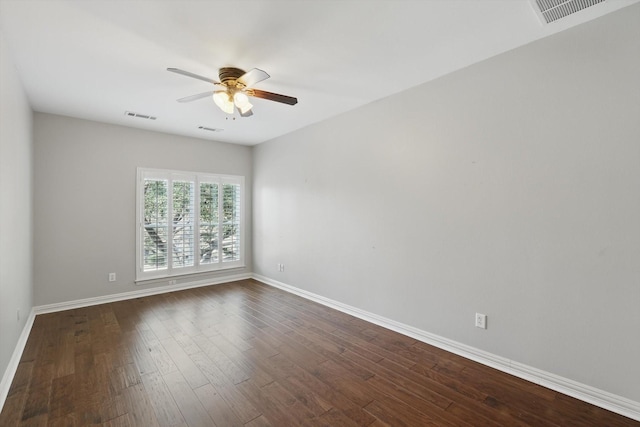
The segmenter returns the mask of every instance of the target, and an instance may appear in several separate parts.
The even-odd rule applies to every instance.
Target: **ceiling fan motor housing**
[[[221,83],[227,86],[236,86],[238,78],[239,78],[245,74],[245,71],[237,68],[231,67],[224,67],[219,70],[219,76]]]

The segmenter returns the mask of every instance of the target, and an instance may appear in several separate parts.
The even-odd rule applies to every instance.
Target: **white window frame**
[[[246,226],[244,208],[245,193],[244,176],[227,175],[146,168],[137,167],[136,191],[136,282],[173,277],[206,272],[245,267],[245,230]],[[187,267],[173,267],[173,255],[171,251],[167,254],[167,268],[160,270],[144,271],[144,182],[146,178],[167,180],[168,208],[167,218],[172,218],[172,184],[174,180],[178,181],[191,180],[194,184],[194,265]],[[239,242],[240,247],[239,260],[233,261],[224,261],[221,240],[218,244],[219,252],[217,262],[200,265],[200,214],[200,183],[218,183],[218,213],[218,238],[222,239],[223,221],[222,209],[223,205],[223,185],[228,184],[240,185],[239,206],[240,237]],[[172,232],[168,231],[167,246],[171,248]],[[170,222],[167,226],[171,228]]]

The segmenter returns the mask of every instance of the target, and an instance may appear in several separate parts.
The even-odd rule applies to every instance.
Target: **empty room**
[[[640,0],[0,0],[0,426],[640,426]]]

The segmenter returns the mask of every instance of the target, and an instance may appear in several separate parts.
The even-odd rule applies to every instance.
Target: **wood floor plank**
[[[44,341],[43,337],[46,332],[46,323],[42,317],[43,316],[36,316],[22,354],[19,362],[34,362],[40,351]]]
[[[405,426],[410,427],[412,426],[437,427],[441,424],[439,424],[427,416],[414,410],[410,407],[395,402],[374,400],[363,409],[390,426]]]
[[[157,369],[160,374],[168,374],[174,372],[178,370],[177,366],[160,341],[157,341],[152,344],[148,344],[149,353]]]
[[[231,407],[226,401],[216,390],[210,383],[209,383],[194,390],[195,393],[202,405],[209,415],[217,427],[227,427],[240,426],[244,424]]]
[[[363,407],[370,403],[373,399],[371,392],[365,380],[356,375],[352,375],[349,371],[333,361],[329,360],[315,367],[311,373],[322,381],[328,384],[338,391],[345,395],[349,396],[349,399]]]
[[[315,416],[312,411],[290,392],[288,389],[277,381],[273,381],[273,382],[260,388],[260,392],[272,400],[277,407],[285,411],[291,420],[292,423],[302,422]]]
[[[19,363],[11,385],[8,392],[8,397],[19,394],[21,395],[26,394],[29,385],[33,377],[33,371],[35,364],[34,360],[32,359],[30,360],[22,361]]]
[[[64,377],[64,376],[73,374],[74,366],[73,359],[75,352],[75,345],[76,341],[75,332],[75,327],[71,327],[65,330],[60,336],[60,339],[57,346],[58,350],[56,354],[56,359],[53,363],[56,368],[55,378]]]
[[[39,415],[27,418],[22,420],[19,425],[21,427],[44,427],[48,425],[48,414],[39,414]]]
[[[74,381],[72,385],[74,399],[73,404],[79,425],[99,425],[109,420],[123,415],[126,411],[122,400],[113,386],[111,379],[113,368],[110,364],[111,360],[106,353],[91,354],[81,353],[76,355]]]
[[[209,427],[213,425],[213,421],[196,396],[191,386],[179,370],[163,376],[168,389],[177,405],[187,425],[191,427]]]
[[[134,364],[137,369],[139,374],[142,375],[146,373],[157,371],[157,367],[150,353],[150,349],[146,344],[141,334],[136,329],[125,332],[122,338],[126,346],[128,346]]]
[[[269,356],[265,356],[254,348],[247,352],[255,352],[252,358],[255,364],[259,366],[268,373],[311,412],[314,416],[318,416],[331,409],[333,405],[321,397],[318,391],[311,388],[308,383],[295,374],[295,371],[290,364],[284,369]]]
[[[577,426],[587,426],[595,424],[602,425],[609,427],[622,427],[629,426],[629,419],[617,416],[613,417],[610,411],[595,406],[565,395],[556,392],[555,407],[557,409],[556,418],[558,413],[565,414],[572,414],[572,423]],[[640,426],[640,423],[636,423],[635,426]]]
[[[133,426],[148,427],[171,426],[361,426],[378,427],[403,425],[476,426],[575,426],[640,427],[640,423],[515,377],[330,308],[249,279],[36,316],[0,416],[0,426]]]
[[[75,335],[74,354],[91,351],[91,343],[92,339],[91,332],[89,325],[89,318],[85,309],[82,308],[75,311],[75,328],[74,337]]]
[[[11,385],[3,407],[0,411],[0,426],[5,426],[17,425],[22,418],[26,400],[28,396],[29,386],[33,378],[32,373],[35,363],[32,359],[25,362],[21,362],[18,366],[17,372]]]
[[[110,373],[110,387],[117,394],[121,394],[122,391],[129,387],[133,386],[142,382],[139,371],[133,362],[126,365],[113,367]]]
[[[167,328],[161,319],[158,318],[154,315],[150,315],[145,318],[145,322],[153,332],[155,336],[158,340],[166,339],[171,337],[171,332]]]
[[[310,427],[355,427],[360,426],[356,422],[349,418],[343,413],[335,408],[331,408],[331,409],[318,416],[304,422],[302,425]]]
[[[79,423],[88,418],[99,422],[103,422],[96,410],[98,403],[108,397],[106,393],[101,389],[105,385],[97,383],[97,373],[94,367],[94,357],[90,350],[75,355],[74,366],[75,366],[74,383],[74,407]]]
[[[22,417],[22,421],[24,422],[32,418],[43,418],[39,416],[48,414],[49,408],[49,402],[52,382],[55,371],[55,367],[52,363],[35,367],[33,373],[34,381],[31,382],[23,410]]]
[[[270,365],[270,370],[276,376],[294,379],[305,385],[317,395],[318,405],[325,405],[319,402],[327,402],[342,412],[349,418],[359,425],[368,425],[374,421],[374,418],[362,410],[362,406],[353,401],[352,396],[344,394],[332,387],[331,385],[324,382],[302,367],[299,366],[283,354],[279,354],[263,360],[263,363]]]
[[[208,379],[210,383],[242,422],[246,423],[258,417],[262,414],[236,387],[234,383],[228,378],[216,364],[203,353],[198,353],[191,356],[194,362]]]
[[[376,353],[370,351],[365,348],[354,345],[354,341],[361,343],[369,343],[353,335],[340,335],[345,333],[339,329],[318,317],[314,318],[310,316],[302,309],[298,309],[294,314],[286,317],[282,323],[298,331],[302,330],[314,333],[316,335],[322,337],[322,341],[329,350],[331,350],[331,344],[327,345],[330,341],[335,347],[334,352],[341,353],[346,348],[351,349],[358,353],[375,361],[378,361],[385,357],[395,361],[408,367],[413,366],[415,362],[403,358],[393,353],[384,350],[379,347],[375,347]],[[282,304],[278,305],[270,300],[270,304],[266,307],[278,307],[282,308]],[[262,306],[265,306],[263,302]]]
[[[359,377],[364,380],[374,376],[373,372],[365,368],[360,364],[352,362],[350,359],[346,358],[341,355],[345,352],[345,348],[334,343],[319,336],[302,329],[295,327],[294,331],[289,335],[293,340],[297,342],[327,359],[335,362],[348,369],[350,373]]]
[[[142,379],[145,389],[149,396],[154,412],[156,418],[160,426],[188,426],[172,395],[164,381],[163,376],[156,372],[143,375]]]
[[[38,349],[35,359],[36,367],[54,363],[56,358],[57,351],[57,344],[59,340],[58,330],[59,318],[57,317],[52,317],[52,314],[49,314],[47,319],[43,322],[42,329],[43,327],[43,333],[40,338],[41,340],[41,344]]]
[[[193,390],[194,389],[200,387],[208,383],[208,381],[189,356],[173,338],[168,338],[161,341],[161,343],[173,361],[178,370],[187,381]]]
[[[220,368],[220,369],[229,379],[232,384],[238,384],[250,378],[250,376],[243,370],[210,339],[203,335],[199,335],[194,338],[194,340],[214,365]]]
[[[282,426],[294,425],[301,420],[301,415],[305,418],[311,418],[312,414],[304,412],[304,410],[296,410],[293,406],[297,401],[292,397],[287,401],[285,396],[283,399],[281,387],[275,383],[272,389],[262,389],[256,385],[250,380],[237,385],[238,389],[252,402],[254,406],[259,409],[271,423],[275,425]]]
[[[103,427],[129,427],[133,425],[129,415],[130,414],[126,413],[118,417],[112,419],[102,424]]]
[[[260,387],[261,387],[274,381],[274,378],[266,372],[247,355],[244,353],[232,343],[226,340],[224,336],[219,336],[214,339],[214,344],[244,372],[249,380],[250,379]]]
[[[150,398],[143,384],[139,383],[125,389],[121,393],[123,404],[131,426],[142,427],[146,426],[151,427],[155,427],[159,426]]]
[[[553,425],[554,423],[545,420],[540,414],[546,413],[545,417],[553,419],[554,411],[552,404],[554,398],[541,398],[539,394],[530,393],[529,388],[516,387],[508,381],[502,381],[498,380],[487,383],[482,375],[467,368],[458,373],[457,377],[467,385],[486,394],[488,396],[484,399],[484,403],[496,409],[500,409],[500,412],[509,414],[514,418],[518,419],[530,424],[545,425]]]
[[[262,415],[258,417],[243,425],[246,427],[272,427],[272,425],[267,419],[264,415]]]
[[[320,416],[333,408],[333,405],[320,396],[301,379],[295,376],[291,376],[277,380],[290,393],[315,416]]]
[[[4,405],[0,414],[0,426],[14,426],[19,425],[20,421],[22,418],[24,405],[27,396],[25,392],[20,394],[14,394],[6,398]]]
[[[451,394],[446,394],[450,396],[460,396],[462,399],[467,398],[477,401],[483,401],[488,396],[483,392],[475,388],[471,387],[462,381],[457,377],[444,374],[433,367],[425,366],[418,363],[409,369],[413,375],[404,371],[405,375],[411,376],[415,380],[421,383],[427,379],[438,385],[437,387],[443,386],[450,390]],[[393,363],[385,359],[378,363],[382,366],[390,365],[393,369]]]
[[[486,398],[486,394],[480,394],[475,397],[470,397],[468,393],[460,393],[458,389],[449,388],[447,383],[440,382],[433,380],[429,377],[416,375],[411,376],[411,373],[387,360],[383,360],[378,364],[382,367],[380,373],[384,373],[391,376],[390,378],[393,383],[415,392],[422,393],[426,390],[430,393],[435,393],[453,402],[444,409],[453,414],[454,418],[467,422],[479,420],[488,425],[511,425],[515,426],[520,425],[519,421],[502,412],[494,412],[483,403]]]
[[[63,418],[66,414],[75,412],[75,408],[73,396],[74,392],[73,388],[75,380],[75,374],[71,374],[66,376],[56,378],[52,380],[51,393],[49,401],[49,418]]]
[[[159,342],[159,340],[149,325],[142,319],[146,316],[142,315],[139,317],[141,318],[140,322],[136,326],[136,330],[143,339],[145,345],[149,346],[155,344]]]
[[[251,344],[251,348],[242,353],[250,354],[254,357],[267,358],[271,357],[280,353],[276,346],[271,345],[268,341],[263,340],[264,337],[268,338],[268,335],[258,334],[248,342],[252,343]]]
[[[182,350],[188,355],[201,351],[200,349],[191,337],[201,332],[196,328],[190,327],[187,325],[193,325],[189,322],[186,322],[183,316],[175,316],[177,317],[163,322],[171,334],[172,338],[176,341]],[[185,325],[192,332],[191,336],[186,332],[181,325]]]
[[[71,412],[59,417],[53,419],[49,418],[47,423],[47,427],[74,427],[79,426],[77,418],[75,413]]]

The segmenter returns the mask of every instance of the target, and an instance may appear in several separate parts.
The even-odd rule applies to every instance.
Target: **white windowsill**
[[[218,268],[218,269],[196,272],[182,274],[178,274],[155,277],[139,279],[134,280],[134,284],[138,285],[164,282],[170,280],[176,280],[184,278],[197,277],[208,275],[214,275],[221,272],[227,273],[235,270],[239,270],[246,269],[246,265],[235,266]]]

